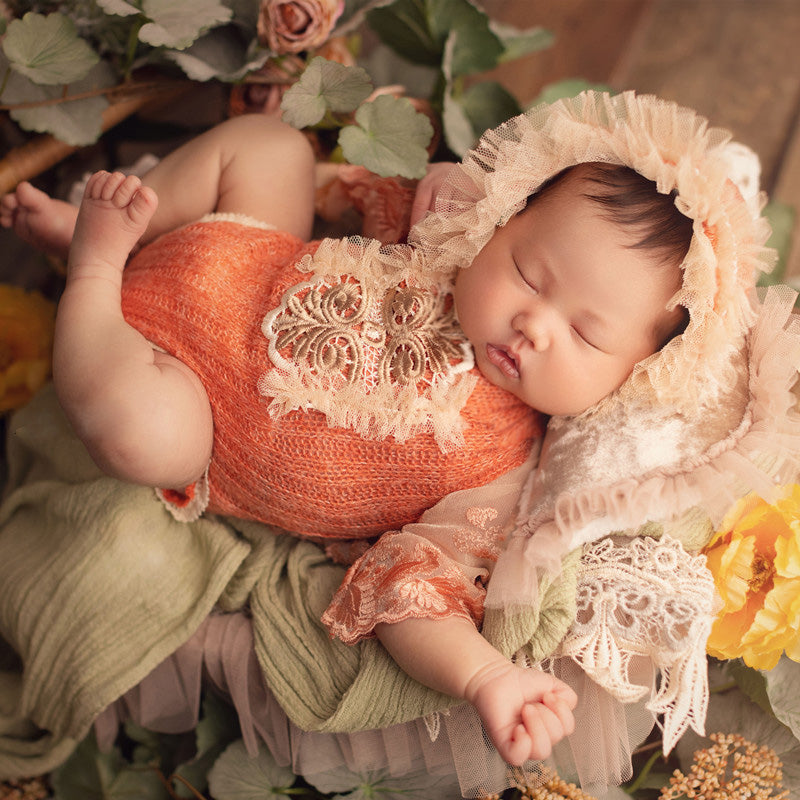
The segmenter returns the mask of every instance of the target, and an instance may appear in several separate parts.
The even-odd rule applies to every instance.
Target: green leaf
[[[229,21],[232,16],[232,11],[217,0],[193,0],[191,4],[181,0],[143,0],[143,12],[150,21],[141,27],[138,37],[141,41],[156,47],[167,47],[181,50],[187,48],[206,30]]]
[[[345,0],[344,9],[342,13],[337,20],[336,25],[331,34],[332,37],[345,35],[355,30],[362,25],[369,11],[391,4],[395,0]]]
[[[198,791],[203,791],[207,788],[209,771],[225,749],[241,735],[238,717],[232,706],[211,693],[204,695],[202,717],[195,729],[196,741],[196,755],[191,760],[180,765],[175,770],[175,774],[182,777]],[[175,781],[174,786],[175,793],[182,797],[191,797],[189,790],[182,783]]]
[[[230,745],[217,760],[209,774],[209,788],[214,800],[276,800],[285,797],[285,789],[291,787],[295,781],[295,776],[290,769],[278,766],[271,754],[265,749],[260,749],[257,757],[251,757],[246,750],[244,744],[241,740]]]
[[[424,114],[418,113],[407,99],[382,94],[375,101],[361,105],[355,115],[356,125],[348,126],[340,131],[339,140],[344,156],[350,163],[363,165],[372,172],[385,177],[398,175],[408,178],[422,178],[425,174],[428,160],[427,147],[433,135],[433,129],[429,120]]]
[[[432,30],[426,10],[427,0],[420,2],[413,0],[398,0],[389,6],[371,10],[367,16],[367,22],[372,31],[377,34],[382,41],[400,55],[413,63],[434,66],[440,63],[444,39]]]
[[[204,81],[215,79],[229,82],[238,81],[248,73],[261,67],[266,61],[269,55],[267,51],[260,48],[252,54],[245,50],[240,37],[229,27],[222,27],[213,30],[201,37],[185,50],[167,50],[164,56],[178,65],[191,80]]]
[[[733,678],[737,685],[746,696],[768,713],[772,712],[766,688],[766,681],[762,673],[749,667],[741,660],[737,659],[725,662],[725,671]]]
[[[612,88],[603,84],[592,83],[583,79],[577,78],[571,78],[552,83],[546,86],[536,98],[530,103],[529,108],[544,103],[551,103],[564,98],[571,98],[576,96],[583,91],[591,89],[602,92],[615,92]]]
[[[461,795],[456,774],[432,775],[425,771],[413,772],[398,776],[392,776],[383,770],[375,770],[357,773],[343,765],[326,772],[313,775],[306,775],[305,779],[320,792],[331,794],[335,792],[333,800],[401,800],[461,800]]]
[[[346,113],[354,110],[372,92],[372,83],[367,72],[359,67],[347,67],[320,57],[315,57],[298,80],[284,95],[281,105],[284,121],[296,128],[300,129],[314,125],[321,121],[329,110],[338,113]]]
[[[109,104],[103,95],[84,99],[20,109],[11,109],[10,115],[23,129],[43,133],[49,133],[69,145],[80,146],[91,144],[99,138],[102,132],[102,114]],[[62,95],[60,87],[39,86],[21,75],[12,72],[2,99],[8,105],[60,99]],[[71,91],[78,93],[114,85],[116,79],[107,63],[101,61],[84,79],[71,85]],[[5,59],[0,58],[0,71],[5,69]]]
[[[109,753],[100,752],[93,737],[89,736],[83,741],[67,761],[53,772],[51,777],[56,800],[131,800],[135,798],[146,798],[150,800],[169,800],[169,793],[153,769],[131,768],[116,748]]]
[[[454,75],[465,75],[490,69],[497,65],[504,50],[501,41],[491,28],[489,17],[477,6],[469,0],[398,0],[390,6],[374,10],[368,16],[369,25],[385,43],[406,59],[416,64],[439,65],[443,57],[447,38],[454,33],[458,35],[458,44],[453,54],[452,69]]]
[[[78,35],[74,24],[69,18],[57,13],[45,15],[28,12],[20,19],[12,20],[2,44],[2,48],[13,69],[38,84],[53,85],[70,84],[85,77],[99,60],[99,56]]]
[[[796,739],[800,740],[800,664],[783,655],[776,666],[771,670],[763,673],[766,683],[766,690],[772,710],[777,718],[784,724],[791,729]]]
[[[498,83],[490,81],[486,81],[474,85],[465,91],[459,100],[475,134],[479,136],[488,129],[495,127],[521,112],[518,102],[507,90]]]
[[[443,100],[442,123],[444,139],[450,150],[460,158],[472,147],[477,138],[475,130],[464,108],[453,93],[454,87],[452,72],[452,59],[457,34],[453,33],[448,38],[445,48],[442,61],[442,71],[445,82]]]
[[[491,28],[489,16],[469,0],[428,0],[432,24],[440,38],[442,55],[446,38],[455,33],[455,45],[452,56],[451,72],[452,76],[460,76],[493,69],[499,62],[504,50],[503,44]]]
[[[759,281],[759,285],[770,285],[782,282],[786,268],[786,264],[792,243],[792,237],[796,216],[796,211],[792,206],[775,201],[770,201],[764,208],[764,214],[768,219],[772,229],[772,233],[767,243],[768,246],[776,249],[778,253],[778,261],[771,274],[762,276]]]
[[[141,13],[140,9],[125,0],[96,0],[99,7],[109,15],[128,16]]]
[[[521,30],[511,25],[490,19],[489,24],[491,30],[500,41],[503,47],[503,52],[500,58],[500,62],[508,62],[532,53],[541,51],[551,46],[554,40],[553,33],[540,27]]]

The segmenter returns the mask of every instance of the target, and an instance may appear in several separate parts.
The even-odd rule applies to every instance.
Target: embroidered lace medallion
[[[474,364],[472,350],[456,320],[452,294],[452,281],[444,275],[426,272],[413,248],[360,240],[324,240],[315,255],[304,258],[297,270],[313,273],[309,279],[286,290],[279,305],[264,318],[262,330],[268,341],[271,366],[259,382],[260,393],[271,398],[270,413],[276,417],[297,409],[311,409],[324,413],[331,425],[353,429],[367,438],[379,439],[392,435],[400,441],[421,432],[432,432],[443,451],[460,444],[462,423],[460,412],[474,386],[476,378],[467,374]]]

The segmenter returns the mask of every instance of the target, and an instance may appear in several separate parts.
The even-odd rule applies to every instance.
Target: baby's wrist
[[[483,688],[497,678],[507,673],[509,669],[514,667],[509,660],[498,653],[496,659],[493,659],[481,665],[466,681],[462,695],[463,699],[474,705],[478,696],[481,692]]]

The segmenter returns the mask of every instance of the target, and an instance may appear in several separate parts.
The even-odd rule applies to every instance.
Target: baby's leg
[[[306,239],[310,236],[314,211],[315,159],[310,144],[304,135],[274,117],[259,114],[234,117],[191,140],[168,155],[144,177],[143,183],[155,190],[159,198],[158,207],[141,238],[144,243],[213,211],[246,215]],[[51,198],[28,183],[21,183],[15,192],[4,196],[0,202],[0,226],[13,227],[18,236],[46,252],[66,258],[78,211],[70,204]]]
[[[129,253],[147,227],[155,211],[158,199],[152,189],[142,186],[138,178],[100,172],[89,180],[76,224],[68,265],[67,282],[57,313],[53,368],[55,385],[66,414],[98,465],[110,474],[123,480],[156,486],[181,488],[201,476],[210,456],[213,427],[208,399],[197,376],[178,360],[157,351],[123,319],[121,307],[121,275]]]
[[[211,212],[244,214],[306,239],[310,236],[313,221],[315,159],[310,144],[304,135],[272,116],[259,114],[239,116],[226,121],[185,144],[164,159],[143,178],[143,183],[155,189],[159,198],[159,207],[144,237],[145,242]]]
[[[73,204],[52,198],[28,182],[21,182],[14,192],[4,195],[0,200],[0,226],[8,228],[13,228],[17,236],[42,251],[51,255],[66,259],[73,233],[78,210]]]

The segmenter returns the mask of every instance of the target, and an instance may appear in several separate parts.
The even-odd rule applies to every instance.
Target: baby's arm
[[[412,619],[390,624],[382,623],[375,628],[378,637],[403,670],[415,679],[434,689],[470,702],[478,711],[487,734],[505,761],[519,766],[528,759],[540,760],[549,757],[553,745],[574,730],[572,711],[578,701],[574,691],[556,678],[541,671],[515,666],[482,637],[471,621],[458,617],[450,617],[442,620]]]
[[[133,482],[169,488],[182,488],[202,475],[210,456],[213,428],[209,402],[199,379],[180,361],[157,351],[125,321],[121,308],[121,274],[131,249],[148,225],[157,205],[156,195],[136,178],[102,172],[94,175],[88,183],[76,225],[68,266],[67,282],[57,313],[53,363],[54,380],[59,399],[74,428],[99,466],[113,476]]]

